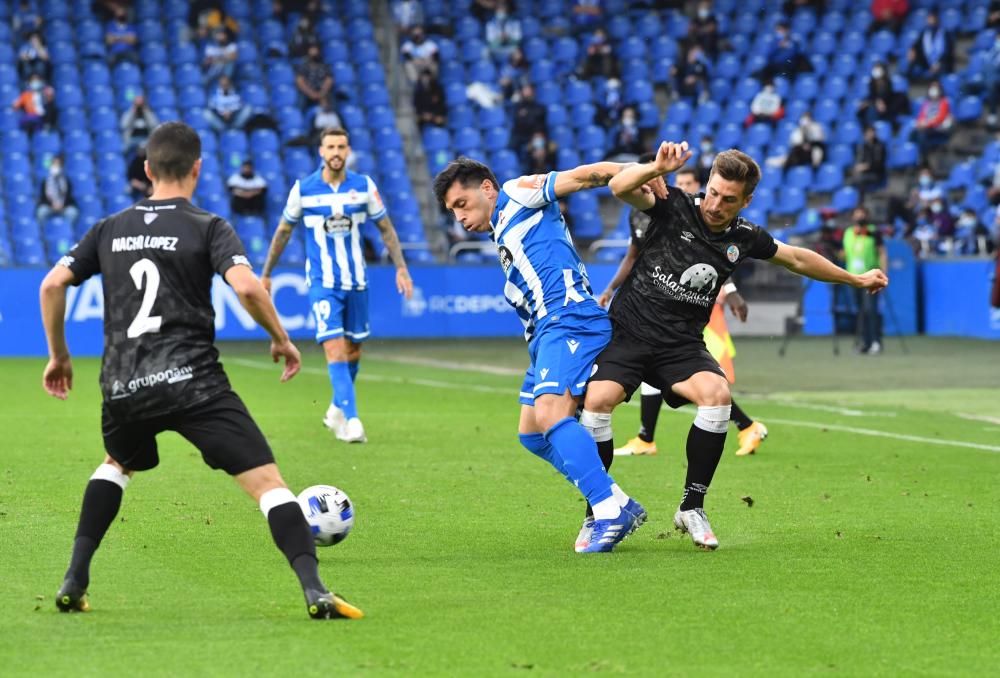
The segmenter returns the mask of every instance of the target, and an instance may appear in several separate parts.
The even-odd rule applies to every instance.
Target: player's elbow
[[[622,175],[618,174],[610,180],[609,185],[608,183],[609,188],[616,197],[621,198],[630,193],[631,191],[626,182],[622,180]]]

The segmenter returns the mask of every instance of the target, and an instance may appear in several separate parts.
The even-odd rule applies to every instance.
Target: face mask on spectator
[[[940,94],[940,89],[937,87],[930,87],[928,90],[928,96],[933,99],[939,98]]]
[[[943,209],[943,205],[939,202],[935,202],[931,204],[931,211],[936,214],[941,212]]]
[[[711,14],[710,8],[706,7],[699,7],[697,14],[699,18],[703,20],[708,18]]]
[[[924,187],[928,187],[932,184],[933,180],[931,176],[923,174],[925,175],[920,175],[919,180],[920,185]]]
[[[883,68],[878,66],[872,68],[871,72],[871,76],[876,79],[884,77],[885,72]]]

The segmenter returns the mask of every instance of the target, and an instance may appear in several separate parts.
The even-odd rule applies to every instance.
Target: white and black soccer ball
[[[316,485],[307,488],[298,495],[297,499],[310,526],[317,546],[332,546],[342,541],[349,535],[354,523],[354,505],[346,494],[338,488],[327,485]]]

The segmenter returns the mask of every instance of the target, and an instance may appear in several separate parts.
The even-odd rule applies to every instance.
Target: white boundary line
[[[1000,446],[947,439],[931,438],[871,429],[809,421],[768,417],[768,421],[789,426],[834,431],[927,444],[974,449],[992,452],[1000,452]],[[364,379],[379,382],[405,384],[453,390],[461,390],[508,395],[513,398],[517,389],[417,378],[391,377],[362,372]],[[239,358],[229,358],[225,362],[257,369],[278,370],[273,364],[262,361]],[[329,372],[317,368],[303,367],[301,371],[308,374],[327,376]],[[475,371],[475,365],[469,364],[464,370]],[[679,414],[687,413],[669,409],[667,411]],[[771,400],[776,404],[784,404],[778,401]],[[634,407],[638,403],[630,402]],[[404,362],[400,359],[394,362]]]

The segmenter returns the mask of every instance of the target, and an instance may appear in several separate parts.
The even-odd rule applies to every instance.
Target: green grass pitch
[[[323,577],[369,616],[358,622],[310,622],[293,575],[272,543],[261,513],[226,476],[205,468],[194,449],[176,435],[160,436],[161,466],[130,483],[120,516],[93,562],[90,615],[59,615],[52,601],[67,562],[83,486],[101,458],[96,359],[76,359],[76,387],[67,403],[48,398],[39,387],[43,360],[0,360],[0,567],[0,676],[389,675],[513,676],[603,674],[662,676],[989,675],[1000,665],[998,554],[1000,550],[1000,364],[995,343],[911,338],[907,356],[891,337],[883,356],[832,355],[830,339],[794,341],[782,360],[775,341],[737,340],[737,400],[772,433],[757,456],[736,459],[734,428],[706,505],[722,547],[703,553],[671,529],[684,472],[683,443],[693,415],[689,410],[661,414],[657,457],[617,459],[612,474],[649,509],[651,521],[610,555],[585,557],[571,552],[584,505],[570,486],[516,443],[517,392],[526,358],[524,344],[513,341],[371,343],[357,387],[370,443],[353,447],[336,442],[319,423],[330,393],[321,354],[307,349],[303,374],[283,385],[262,344],[224,346],[223,359],[233,382],[272,443],[286,480],[295,491],[320,482],[346,489],[358,508],[355,531],[343,544],[320,551]],[[639,408],[625,405],[615,416],[616,443],[635,435]]]

